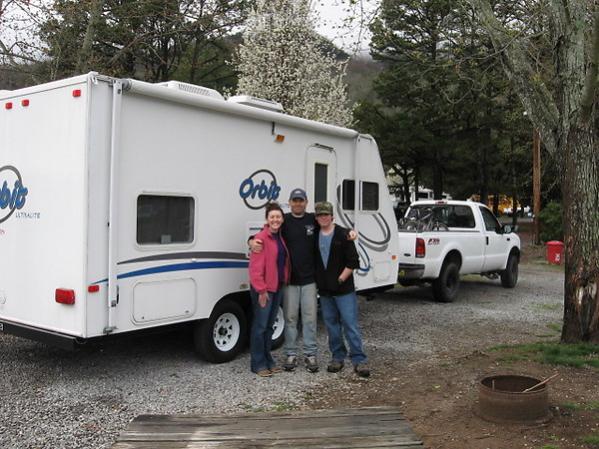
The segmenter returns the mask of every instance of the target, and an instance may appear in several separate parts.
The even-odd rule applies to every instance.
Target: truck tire
[[[241,306],[235,302],[227,299],[223,299],[214,308],[210,317],[197,323],[194,329],[194,346],[200,358],[212,363],[221,363],[230,361],[236,357],[247,344],[247,318]]]
[[[518,267],[519,263],[517,255],[515,253],[511,253],[508,258],[506,269],[501,272],[501,283],[504,288],[513,288],[516,286],[518,279]]]
[[[459,267],[457,263],[450,260],[443,264],[439,277],[432,282],[433,298],[439,302],[452,302],[456,296],[459,289],[460,282]]]

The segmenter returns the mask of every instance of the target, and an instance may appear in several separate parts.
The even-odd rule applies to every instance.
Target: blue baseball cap
[[[296,188],[292,190],[290,194],[289,199],[290,200],[296,199],[307,200],[307,196],[306,191],[300,188]]]

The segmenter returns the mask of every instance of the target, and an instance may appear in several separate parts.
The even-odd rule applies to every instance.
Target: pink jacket
[[[264,229],[254,236],[255,239],[260,239],[263,243],[263,250],[259,253],[250,252],[249,272],[250,282],[252,286],[258,293],[269,292],[276,292],[279,288],[279,284],[277,262],[277,255],[278,251],[277,242],[268,229],[266,224]],[[290,263],[289,254],[285,242],[281,237],[282,242],[286,252],[285,265],[285,277],[283,284],[288,283],[290,276]]]

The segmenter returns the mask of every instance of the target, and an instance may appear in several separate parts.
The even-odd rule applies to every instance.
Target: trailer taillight
[[[55,292],[55,300],[57,303],[66,304],[74,304],[75,302],[75,294],[74,290],[58,288]]]
[[[417,238],[416,241],[415,252],[415,256],[418,258],[424,258],[426,253],[425,241],[421,238]]]
[[[74,89],[72,92],[72,96],[76,98],[81,96],[82,91],[80,90],[82,89]]]

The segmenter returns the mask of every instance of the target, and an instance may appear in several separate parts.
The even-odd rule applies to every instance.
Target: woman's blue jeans
[[[328,332],[329,348],[334,361],[343,362],[348,353],[343,340],[344,333],[348,344],[351,361],[354,366],[360,363],[367,363],[367,358],[363,351],[362,339],[358,323],[358,315],[357,298],[355,292],[337,296],[320,296],[321,308],[324,322]]]
[[[258,301],[258,293],[251,287],[250,293],[253,311],[253,318],[251,327],[250,338],[251,370],[256,373],[262,370],[269,369],[275,366],[275,362],[270,353],[272,345],[273,327],[281,302],[282,294],[282,288],[274,293],[268,291],[268,300],[265,308],[261,307]]]

